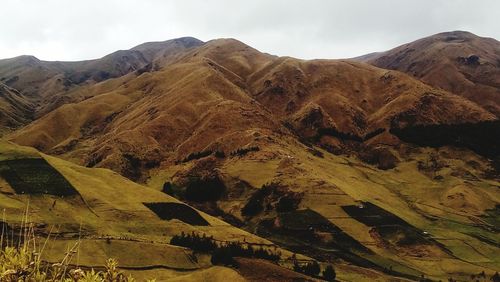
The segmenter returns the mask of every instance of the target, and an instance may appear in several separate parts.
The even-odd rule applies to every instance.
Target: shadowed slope
[[[29,101],[29,100],[16,90],[7,86],[0,82],[0,137],[3,133],[3,131],[9,131],[17,128],[27,124],[33,119],[34,111],[34,104]]]

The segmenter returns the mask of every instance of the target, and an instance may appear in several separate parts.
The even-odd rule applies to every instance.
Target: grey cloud
[[[301,58],[345,58],[388,49],[421,37],[444,31],[463,29],[484,36],[500,38],[500,2],[494,0],[472,1],[460,0],[382,1],[358,0],[345,1],[317,0],[302,1],[294,0],[260,0],[246,1],[224,0],[184,0],[180,1],[144,0],[98,0],[76,1],[54,0],[43,1],[33,0],[3,0],[0,21],[0,59],[23,54],[31,54],[46,60],[76,60],[96,58],[116,50],[129,48],[142,42],[163,40],[184,36],[193,36],[203,40],[225,37],[236,38],[264,52]]]

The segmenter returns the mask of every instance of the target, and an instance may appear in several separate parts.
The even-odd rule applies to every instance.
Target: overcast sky
[[[235,38],[264,52],[307,59],[316,58],[345,58],[388,49],[419,38],[444,31],[465,30],[487,37],[500,38],[500,0],[392,0],[347,0],[343,1],[327,0],[180,0],[176,1],[160,0],[0,0],[0,58],[29,54],[45,60],[77,60],[97,58],[119,49],[128,49],[146,41],[160,41],[185,36],[192,36],[205,41],[216,38],[229,37]]]

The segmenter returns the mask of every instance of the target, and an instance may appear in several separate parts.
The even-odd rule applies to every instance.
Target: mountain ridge
[[[499,80],[500,74],[498,70],[500,54],[500,42],[492,38],[480,37],[468,32],[455,31],[441,33],[417,40],[400,46],[393,49],[363,58],[357,59],[380,67],[402,71],[415,77],[433,86],[442,88],[468,99],[484,107],[498,117],[499,113]]]
[[[143,186],[165,193],[190,206],[295,253],[343,267],[350,264],[366,281],[366,269],[372,269],[381,282],[389,279],[416,280],[423,275],[432,279],[446,279],[452,276],[467,279],[473,274],[498,268],[498,240],[495,227],[500,196],[498,192],[498,146],[493,138],[499,131],[498,117],[492,111],[489,93],[472,99],[467,93],[456,93],[421,79],[416,75],[353,60],[302,60],[263,53],[235,39],[217,39],[204,42],[188,37],[158,42],[146,43],[105,57],[104,71],[116,65],[115,74],[105,78],[99,75],[101,65],[77,69],[74,76],[86,78],[80,84],[69,84],[66,89],[55,86],[40,90],[35,88],[46,75],[53,81],[60,73],[44,70],[42,77],[30,66],[7,66],[0,61],[0,71],[20,76],[7,87],[31,102],[34,112],[33,121],[27,120],[8,130],[3,138],[24,146],[34,147],[57,162],[92,175],[109,168],[124,177],[120,185],[139,187]],[[468,55],[460,62],[456,54],[444,48],[443,63],[469,70]],[[490,65],[490,58],[480,54],[478,68]],[[389,56],[394,68],[406,66],[407,55],[402,57],[400,66]],[[363,58],[372,61],[388,54],[377,53]],[[26,64],[40,64],[34,58],[25,57]],[[122,54],[137,54],[123,61]],[[90,69],[95,76],[86,77],[85,72]],[[438,266],[429,268],[431,262]]]

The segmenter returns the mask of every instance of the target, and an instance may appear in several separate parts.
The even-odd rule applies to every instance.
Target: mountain
[[[451,92],[469,99],[499,117],[500,111],[500,42],[492,38],[480,37],[466,31],[454,31],[441,33],[408,43],[385,52],[371,54],[357,58],[357,60],[364,61],[379,67],[401,71],[421,80],[428,84]]]
[[[203,42],[193,38],[181,38],[162,42],[153,42],[145,43],[128,50],[120,50],[99,59],[74,62],[42,61],[33,56],[21,56],[14,58],[0,60],[0,82],[18,91],[33,102],[37,102],[40,106],[36,108],[36,116],[41,116],[64,104],[74,102],[67,94],[74,90],[87,85],[92,85],[108,79],[120,77],[133,72],[140,73],[158,67],[158,64],[165,65],[177,56],[191,48],[201,45]],[[85,97],[77,97],[73,99],[85,99]]]
[[[96,182],[111,183],[112,190],[127,185],[131,187],[119,192],[130,206],[156,198],[185,204],[206,218],[227,221],[230,232],[242,232],[255,239],[273,243],[283,251],[335,265],[340,278],[347,281],[419,280],[423,276],[440,281],[452,277],[464,279],[483,271],[490,274],[499,267],[498,253],[499,155],[500,122],[490,102],[481,103],[451,88],[436,86],[418,76],[353,60],[302,60],[263,53],[235,39],[219,39],[203,42],[190,37],[146,44],[128,50],[140,58],[136,67],[101,79],[90,78],[60,91],[30,93],[33,84],[8,81],[10,91],[33,101],[34,114],[24,127],[6,133],[3,139],[39,150],[41,155],[87,173],[82,180],[101,171],[109,172]],[[153,237],[158,236],[158,229],[147,224],[119,222],[113,232],[127,234],[124,228],[129,224]],[[35,61],[19,62],[0,60],[4,70],[29,69],[26,73],[32,76]],[[96,194],[91,202],[106,201],[105,211],[121,211],[111,196]],[[270,265],[242,260],[242,264],[284,274],[282,269],[269,270]],[[120,63],[122,56],[109,56],[109,63],[95,64],[95,70]],[[82,73],[85,63],[58,63],[63,65],[74,64],[76,73]],[[77,190],[93,192],[92,183],[83,183]],[[291,255],[289,259],[278,264],[292,269]],[[129,179],[113,184],[119,173]],[[363,58],[373,60],[384,53],[374,53]],[[18,81],[32,81],[19,72]],[[490,64],[480,58],[479,68]],[[84,226],[91,229],[94,222],[85,222]],[[50,216],[42,213],[40,220]]]
[[[65,104],[11,135],[9,139],[21,144],[58,154],[83,154],[87,156],[81,164],[111,168],[135,180],[141,179],[150,167],[158,167],[162,161],[173,163],[185,158],[190,154],[207,150],[228,152],[255,145],[267,146],[272,135],[285,136],[292,139],[308,140],[331,150],[348,151],[349,142],[340,142],[336,136],[342,136],[349,141],[369,140],[360,143],[398,142],[389,130],[424,125],[475,123],[494,120],[495,116],[473,103],[448,92],[430,87],[403,74],[349,61],[302,61],[291,58],[279,58],[264,54],[235,40],[223,39],[209,42],[189,52],[172,64],[165,66],[161,70],[127,76],[80,88],[65,97],[87,97],[82,101]]]

